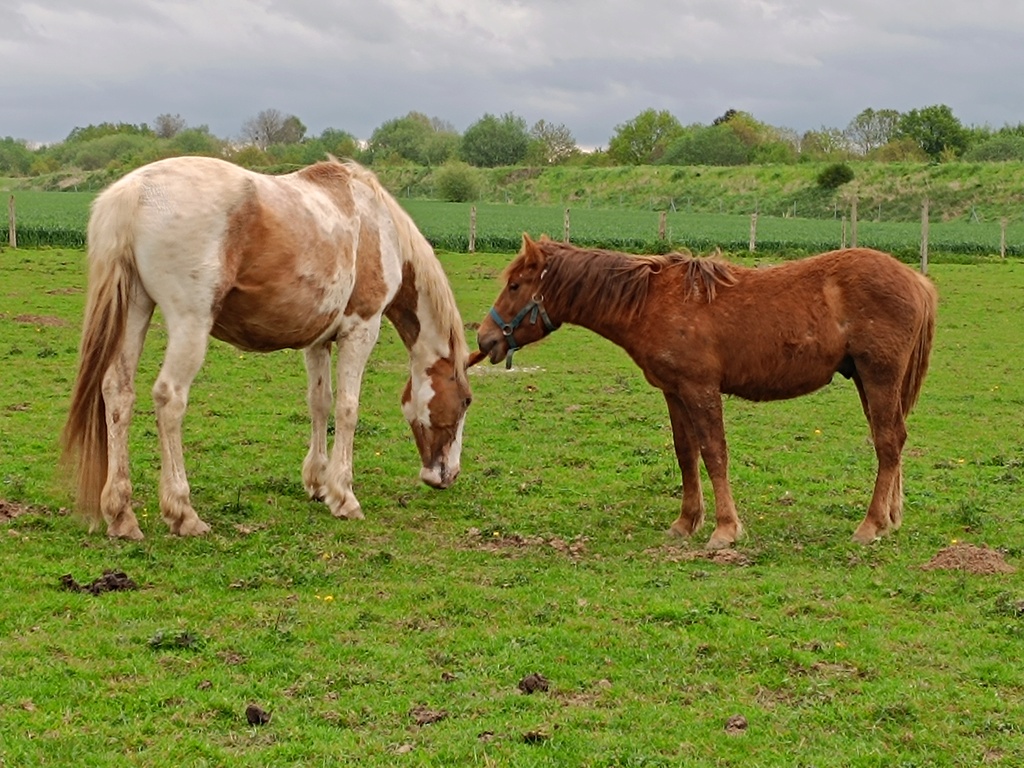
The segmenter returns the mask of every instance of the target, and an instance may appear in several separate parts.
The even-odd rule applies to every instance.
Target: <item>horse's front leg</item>
[[[728,454],[724,428],[721,394],[717,389],[706,387],[682,393],[681,399],[685,407],[714,491],[716,519],[716,528],[706,545],[706,549],[721,549],[729,547],[741,537],[743,530],[736,511],[728,476]]]
[[[168,341],[164,362],[153,388],[153,393],[161,450],[160,503],[162,517],[173,533],[182,536],[203,535],[211,529],[196,513],[191,504],[190,489],[184,464],[182,438],[182,423],[187,406],[190,387],[204,359],[208,340],[208,329],[193,318],[177,317],[165,312],[168,329]]]
[[[338,337],[337,386],[335,410],[335,438],[325,477],[325,487],[324,500],[335,517],[362,520],[361,506],[353,491],[353,443],[358,414],[359,398],[363,373],[369,356],[379,336],[381,316],[377,315],[367,321],[357,320]]]
[[[705,508],[699,469],[700,447],[695,436],[694,429],[683,403],[674,393],[664,392],[670,416],[675,451],[682,477],[682,505],[679,517],[670,527],[668,533],[675,536],[690,537],[704,522]]]
[[[304,486],[311,499],[322,501],[326,495],[326,476],[328,463],[327,448],[327,424],[333,397],[330,364],[331,342],[309,347],[304,350],[304,359],[308,378],[307,396],[311,425],[309,449],[302,465],[302,477]]]

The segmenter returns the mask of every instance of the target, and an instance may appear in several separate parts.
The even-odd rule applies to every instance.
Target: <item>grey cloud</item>
[[[0,70],[5,73],[5,109],[0,115],[0,134],[41,141],[61,140],[74,126],[103,121],[148,122],[162,112],[180,113],[191,125],[206,124],[219,136],[236,136],[245,120],[270,106],[299,116],[314,134],[333,126],[365,138],[384,121],[415,110],[450,121],[461,131],[485,113],[515,112],[531,123],[540,119],[567,125],[583,145],[606,145],[615,128],[648,107],[669,110],[683,122],[708,122],[729,108],[746,109],[765,122],[799,131],[827,126],[842,128],[865,107],[901,110],[945,102],[967,124],[999,125],[1024,121],[1024,51],[1017,31],[1024,27],[1024,5],[1014,0],[900,0],[638,0],[626,5],[576,0],[185,0],[171,4],[149,0],[0,0]]]

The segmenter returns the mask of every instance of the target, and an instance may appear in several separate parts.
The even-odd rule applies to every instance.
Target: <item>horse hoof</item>
[[[134,541],[140,541],[144,539],[144,534],[136,523],[131,526],[125,526],[120,530],[114,527],[108,528],[107,534],[109,538],[116,538]]]
[[[730,548],[735,542],[724,537],[713,536],[705,545],[705,549],[711,551],[715,551]]]
[[[210,526],[196,516],[189,520],[183,521],[177,528],[174,533],[180,536],[203,536],[211,531]]]
[[[884,528],[879,528],[864,521],[858,528],[852,536],[852,541],[865,546],[877,541],[888,531]]]
[[[356,520],[360,520],[364,519],[364,515],[361,509],[361,505],[353,497],[348,502],[337,507],[330,506],[331,512],[334,517],[341,519]]]
[[[869,545],[877,541],[882,537],[878,534],[874,534],[863,532],[858,529],[851,538],[852,541],[858,544],[865,546]]]

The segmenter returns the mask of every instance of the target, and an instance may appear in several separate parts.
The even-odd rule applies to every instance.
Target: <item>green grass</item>
[[[186,457],[196,507],[215,531],[201,540],[173,539],[156,513],[157,450],[150,389],[159,363],[164,332],[157,316],[144,354],[132,440],[132,474],[144,543],[109,541],[61,510],[68,503],[53,475],[56,445],[72,377],[83,301],[81,252],[19,250],[0,253],[0,498],[33,507],[0,529],[0,765],[164,766],[207,765],[894,766],[1019,765],[1024,757],[1024,673],[1019,663],[1024,624],[1022,576],[921,570],[920,566],[954,540],[1000,547],[1010,563],[1021,565],[1024,393],[1021,376],[1024,264],[932,265],[942,302],[932,368],[908,430],[905,526],[867,549],[848,542],[868,502],[875,461],[854,388],[843,379],[804,399],[772,404],[725,403],[734,493],[749,534],[738,549],[748,566],[688,559],[701,545],[668,541],[663,532],[679,511],[679,482],[663,400],[618,348],[580,328],[568,327],[517,355],[517,370],[475,369],[461,479],[441,493],[418,484],[416,451],[398,407],[406,357],[393,329],[386,328],[366,374],[356,444],[355,483],[367,520],[342,522],[305,498],[298,472],[306,447],[305,382],[299,353],[243,354],[215,341],[193,390],[185,425]],[[508,256],[443,254],[465,321],[481,319],[499,289],[496,279]],[[123,569],[141,589],[93,596],[61,590],[61,574],[88,582],[107,569]],[[524,695],[516,683],[534,671],[551,680],[550,691]],[[251,702],[273,713],[269,724],[251,727],[243,714]],[[747,718],[747,731],[731,736],[724,726],[733,714]],[[418,707],[447,715],[433,724],[417,725]]]

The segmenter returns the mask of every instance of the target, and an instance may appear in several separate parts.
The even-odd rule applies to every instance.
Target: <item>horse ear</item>
[[[524,232],[521,253],[524,261],[524,265],[529,265],[543,261],[543,257],[535,241],[530,238],[528,234]]]

